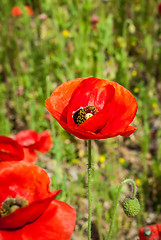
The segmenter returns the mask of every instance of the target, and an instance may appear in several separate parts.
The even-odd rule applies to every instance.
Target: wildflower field
[[[84,0],[80,1],[76,0],[15,0],[9,1],[1,0],[0,7],[0,240],[24,240],[28,239],[49,240],[106,240],[107,238],[119,185],[126,179],[132,179],[137,187],[126,184],[122,187],[121,194],[113,222],[111,240],[161,239],[161,228],[157,230],[159,235],[151,234],[149,238],[139,236],[139,232],[142,227],[154,224],[161,224],[161,4],[160,0]],[[140,210],[136,217],[129,217],[123,203],[125,199],[133,199],[132,190],[137,190],[136,197],[140,204]]]

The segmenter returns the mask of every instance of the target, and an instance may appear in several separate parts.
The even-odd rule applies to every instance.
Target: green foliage
[[[142,212],[139,219],[140,224],[145,223],[147,214],[151,211],[159,215],[161,208],[160,200],[161,196],[160,182],[161,178],[161,121],[160,117],[161,107],[161,69],[160,65],[161,59],[161,47],[160,43],[161,35],[160,25],[161,17],[158,12],[157,5],[159,1],[136,0],[132,1],[124,0],[73,1],[65,0],[35,0],[11,1],[1,0],[0,41],[0,135],[8,135],[29,127],[39,132],[50,128],[53,138],[53,147],[50,153],[51,166],[46,162],[38,162],[39,165],[47,169],[51,175],[53,189],[62,189],[61,200],[66,200],[77,208],[78,224],[76,231],[77,238],[84,240],[86,235],[86,215],[87,207],[84,199],[87,194],[86,185],[86,168],[87,160],[85,142],[74,138],[60,127],[55,120],[49,118],[44,105],[45,100],[60,83],[79,77],[93,76],[116,81],[129,89],[137,97],[138,107],[137,116],[134,123],[138,129],[134,135],[124,140],[119,138],[93,142],[93,200],[94,212],[96,217],[93,221],[97,228],[100,240],[104,239],[107,227],[104,221],[110,219],[110,214],[115,195],[116,189],[120,182],[127,177],[135,178],[138,183],[138,194],[142,207]],[[25,5],[30,5],[34,11],[33,17],[26,15],[24,9],[21,17],[13,17],[10,12],[15,4],[21,8]],[[121,230],[124,221],[123,217],[116,220],[114,235],[117,240],[117,235]],[[96,15],[100,18],[94,30],[91,21],[91,15]],[[40,12],[47,14],[47,19],[42,21],[39,17]],[[126,161],[117,161],[121,157]],[[103,155],[103,160],[99,159]]]

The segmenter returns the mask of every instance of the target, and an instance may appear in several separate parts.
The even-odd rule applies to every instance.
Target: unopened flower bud
[[[137,198],[132,199],[128,198],[125,198],[125,199],[122,204],[125,214],[129,217],[133,217],[137,215],[139,213],[140,209],[140,204]]]

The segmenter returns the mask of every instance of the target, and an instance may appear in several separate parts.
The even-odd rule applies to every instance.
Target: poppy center
[[[4,217],[12,213],[18,209],[24,207],[28,206],[28,201],[20,197],[21,198],[14,198],[10,197],[12,198],[7,198],[2,204],[1,208],[0,209],[0,217]]]
[[[73,113],[73,117],[74,121],[77,125],[78,126],[80,125],[89,118],[96,114],[99,111],[94,107],[96,106],[92,106],[90,105],[88,106],[79,108],[78,110]]]

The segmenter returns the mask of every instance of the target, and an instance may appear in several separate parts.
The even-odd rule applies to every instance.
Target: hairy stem
[[[91,180],[92,174],[91,159],[91,140],[88,140],[88,240],[91,240]]]
[[[111,239],[112,229],[113,231],[114,220],[116,212],[117,207],[119,200],[120,195],[123,185],[127,183],[131,183],[132,185],[132,194],[131,198],[134,199],[136,194],[136,182],[135,184],[134,180],[130,179],[127,179],[123,181],[120,185],[118,189],[117,196],[116,195],[116,200],[115,200],[112,214],[110,226],[109,232],[107,238],[107,240],[110,240]]]

